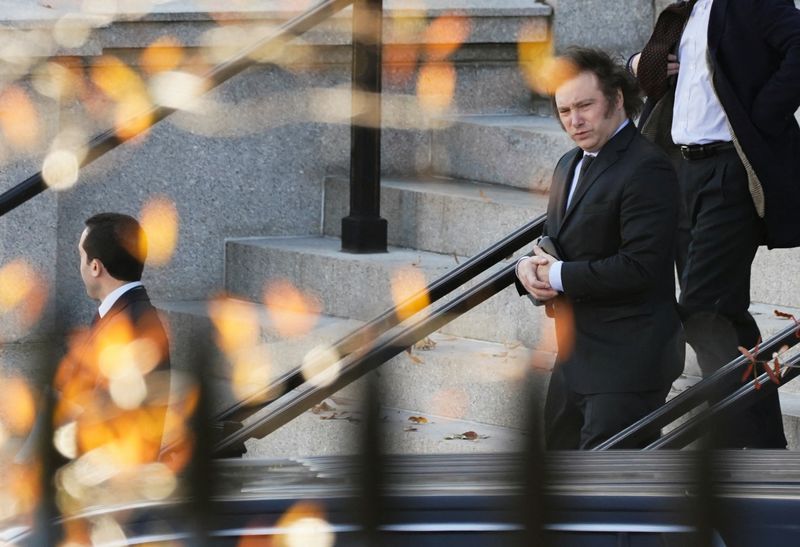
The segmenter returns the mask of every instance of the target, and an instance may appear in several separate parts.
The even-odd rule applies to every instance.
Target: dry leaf
[[[405,430],[403,431],[408,432],[415,432],[419,430],[415,427],[410,426],[403,429]]]
[[[315,414],[319,414],[323,412],[328,412],[336,409],[328,404],[324,401],[319,404],[312,407],[311,411]]]
[[[445,437],[445,440],[464,440],[475,441],[479,439],[487,439],[490,437],[486,435],[480,435],[473,431],[469,431],[459,434],[452,434]]]
[[[422,359],[414,355],[409,351],[408,350],[408,355],[409,357],[414,363],[419,364],[423,364],[424,362]]]
[[[437,346],[436,342],[429,337],[425,337],[414,344],[412,348],[427,351],[432,350]]]
[[[428,422],[427,418],[426,418],[422,416],[411,416],[408,418],[408,422],[409,421],[416,424],[427,424]]]
[[[479,193],[480,197],[486,202],[489,202],[489,204],[492,200],[487,196],[483,190],[480,190]]]

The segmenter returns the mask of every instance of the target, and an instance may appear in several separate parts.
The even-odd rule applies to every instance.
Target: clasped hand
[[[558,295],[558,291],[552,288],[549,281],[550,268],[557,259],[543,251],[540,247],[534,245],[534,255],[523,260],[518,264],[517,271],[517,275],[525,289],[538,300],[542,301],[546,301],[551,299]]]

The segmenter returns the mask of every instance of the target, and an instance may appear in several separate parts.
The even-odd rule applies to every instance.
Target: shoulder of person
[[[571,163],[576,157],[576,156],[582,152],[578,147],[574,147],[567,152],[561,156],[556,165],[556,170],[568,168],[570,167]]]

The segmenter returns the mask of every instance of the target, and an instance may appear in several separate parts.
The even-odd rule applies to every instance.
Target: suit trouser
[[[570,388],[561,368],[557,365],[551,376],[544,411],[545,435],[545,445],[548,450],[591,449],[655,410],[665,403],[669,388],[653,391],[582,394],[577,393]],[[634,444],[622,445],[617,448],[643,448],[651,442],[655,438],[642,440]]]
[[[679,303],[687,339],[695,351],[704,378],[740,354],[736,346],[754,348],[760,337],[758,326],[749,312],[751,265],[764,234],[763,222],[757,215],[748,187],[747,174],[735,150],[730,149],[700,160],[681,160],[677,167],[683,203],[679,228],[677,262],[681,292]],[[714,445],[721,448],[751,447],[782,448],[786,446],[779,400],[776,394],[715,425]],[[713,396],[713,400],[718,400],[742,385],[738,377]]]

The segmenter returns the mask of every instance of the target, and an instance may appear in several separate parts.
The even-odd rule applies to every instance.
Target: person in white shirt
[[[649,97],[640,121],[642,133],[662,146],[675,160],[682,194],[682,214],[676,264],[681,288],[680,307],[688,341],[696,352],[703,375],[707,377],[740,354],[737,347],[754,348],[760,339],[759,328],[749,311],[751,268],[758,246],[793,247],[800,245],[800,223],[796,222],[800,199],[800,128],[793,115],[800,105],[800,14],[792,0],[693,0],[668,6],[660,16],[646,48],[628,62]],[[722,448],[785,448],[786,444],[778,395],[775,391],[752,406],[712,427],[715,446]],[[711,401],[720,399],[742,385],[738,378],[715,393]]]

